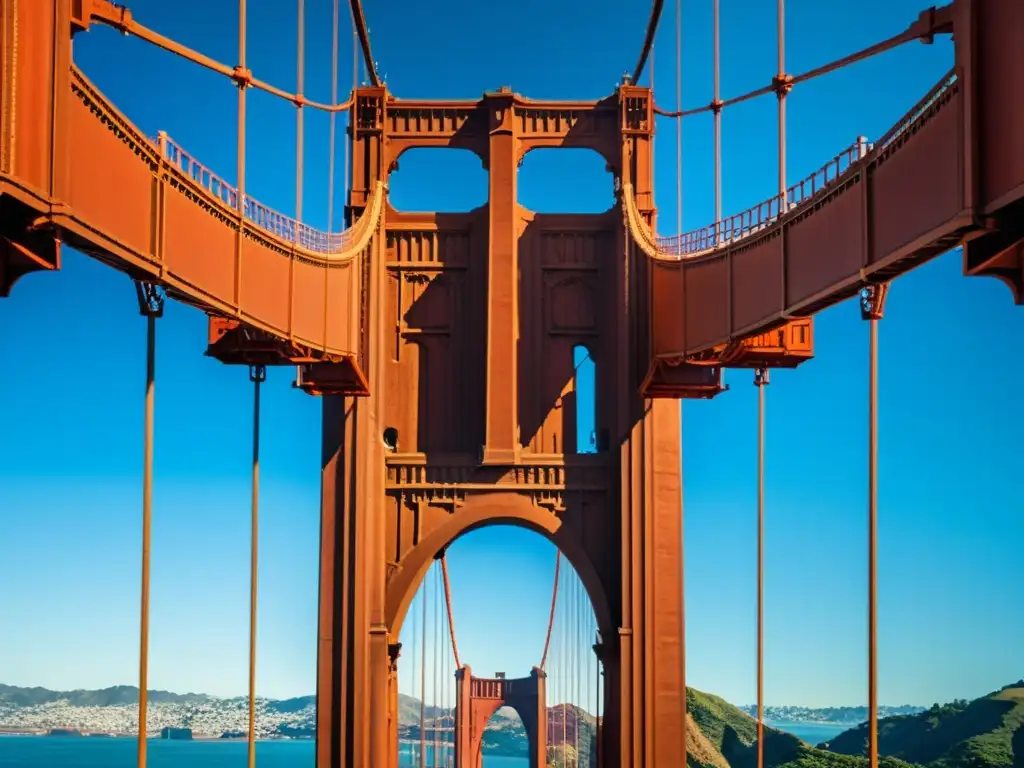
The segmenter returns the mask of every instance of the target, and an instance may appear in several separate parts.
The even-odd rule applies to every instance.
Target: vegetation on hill
[[[115,686],[99,690],[55,691],[40,687],[27,688],[0,684],[0,704],[8,704],[21,707],[36,706],[66,700],[73,706],[118,706],[138,703],[138,688],[133,686]],[[175,694],[164,691],[150,690],[148,694],[148,701],[163,703],[202,703],[208,701],[212,698],[202,694]]]
[[[943,705],[937,704],[920,714],[885,718],[879,721],[879,753],[931,768],[1024,768],[1024,679],[973,701],[959,700]],[[830,751],[847,755],[865,755],[867,750],[867,725],[863,724],[839,735],[826,745]]]
[[[731,768],[757,768],[757,722],[747,714],[719,697],[692,689],[687,689],[688,713],[704,738],[691,738],[688,748],[688,765],[692,768],[721,768],[723,762]],[[863,758],[834,754],[807,744],[795,736],[766,726],[764,730],[764,761],[766,768],[865,768],[867,762]],[[885,768],[906,768],[900,760],[883,759],[880,764]],[[700,750],[693,748],[699,744]]]
[[[973,701],[959,700],[914,714],[885,717],[879,721],[880,767],[886,768],[1024,768],[1024,679]],[[688,688],[688,768],[757,768],[757,724],[749,714],[716,696]],[[766,726],[764,730],[765,768],[867,768],[867,727],[862,724],[815,748],[790,734]],[[593,764],[593,736],[597,727],[594,716],[573,705],[559,704],[548,709],[548,732],[552,735],[549,768],[582,768]],[[22,688],[0,684],[0,706],[31,707],[62,701],[81,707],[125,706],[138,702],[138,689],[131,686],[117,686],[95,691],[54,691],[43,688]],[[483,745],[485,753],[510,756],[526,754],[527,742],[522,723],[515,711],[505,707],[488,722]],[[419,740],[420,700],[399,694],[399,736],[404,739]],[[449,710],[428,706],[424,708],[426,739],[450,740],[453,719]],[[149,691],[149,701],[176,704],[202,704],[218,700],[202,694],[175,694],[163,691]],[[288,714],[315,708],[315,695],[266,702],[266,709]],[[305,725],[292,735],[311,735]]]

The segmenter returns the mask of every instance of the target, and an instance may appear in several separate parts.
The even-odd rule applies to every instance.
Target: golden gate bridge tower
[[[800,75],[785,72],[783,0],[779,0],[778,67],[755,92],[723,100],[718,92],[717,0],[712,0],[716,19],[714,100],[698,110],[665,109],[642,80],[665,3],[655,0],[636,65],[611,94],[597,101],[536,101],[503,86],[476,99],[438,101],[393,95],[378,75],[360,0],[350,1],[353,37],[367,83],[319,104],[303,94],[304,0],[298,0],[300,56],[294,92],[261,80],[246,58],[246,0],[239,0],[238,62],[222,63],[158,33],[109,0],[0,0],[0,296],[30,272],[58,270],[65,244],[131,276],[148,327],[138,765],[146,765],[148,606],[156,328],[167,296],[209,313],[208,356],[249,368],[254,387],[253,536],[250,667],[250,766],[253,762],[260,385],[268,365],[295,366],[297,387],[323,400],[316,763],[319,768],[397,767],[399,638],[417,590],[432,578],[447,607],[436,626],[449,634],[455,700],[442,720],[444,763],[478,768],[483,724],[499,705],[518,709],[529,737],[531,767],[548,763],[553,740],[566,747],[571,716],[564,704],[554,728],[547,700],[547,646],[529,678],[477,678],[458,655],[444,552],[459,535],[493,523],[513,523],[545,535],[577,575],[595,633],[592,653],[602,681],[589,764],[606,768],[682,766],[686,749],[681,399],[718,396],[725,368],[753,369],[760,400],[759,484],[758,723],[763,727],[763,405],[770,368],[797,366],[813,356],[813,314],[856,295],[869,328],[869,758],[877,766],[876,540],[877,336],[890,280],[955,247],[962,247],[964,275],[996,277],[1024,302],[1024,109],[1018,85],[1024,81],[1024,5],[1017,0],[960,0],[924,11],[899,35]],[[717,131],[729,106],[765,95],[778,102],[780,175],[775,195],[739,214],[723,215],[699,230],[662,237],[654,203],[653,148],[655,121],[710,111]],[[238,164],[232,185],[164,133],[146,137],[73,61],[71,38],[99,25],[130,34],[229,79],[238,88]],[[955,48],[948,73],[880,139],[859,138],[806,179],[786,180],[786,97],[795,86],[893,47],[951,34]],[[346,229],[323,232],[303,223],[302,162],[298,163],[294,217],[272,210],[246,193],[246,95],[256,89],[294,104],[302,157],[303,118],[311,109],[331,116],[331,169],[338,120],[344,118]],[[605,160],[614,178],[617,206],[603,214],[538,214],[516,203],[516,169],[528,151],[549,147],[590,148]],[[421,147],[462,147],[480,156],[489,174],[487,205],[464,214],[398,212],[388,203],[388,177],[405,151]],[[596,452],[577,443],[575,350],[583,347],[596,365]],[[341,8],[333,1],[337,73]],[[716,141],[716,201],[720,201],[721,141]],[[556,577],[548,639],[560,605]]]

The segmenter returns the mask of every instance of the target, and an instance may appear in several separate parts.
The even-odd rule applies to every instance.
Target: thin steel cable
[[[239,219],[235,251],[236,261],[234,283],[236,307],[241,297],[241,275],[242,253],[244,247],[246,180],[246,81],[238,78],[237,133],[236,151],[237,171],[237,181],[236,202]],[[242,73],[246,71],[247,9],[245,0],[239,0],[238,55],[238,72]]]
[[[714,148],[714,185],[715,221],[721,221],[723,216],[722,209],[722,118],[720,102],[720,4],[719,0],[714,0],[713,5],[713,103],[717,106],[713,111]]]
[[[676,0],[675,5],[675,104],[676,110],[681,110],[682,104],[682,0]],[[682,207],[683,203],[682,184],[682,120],[676,120],[676,232],[683,232]]]
[[[426,678],[426,661],[427,657],[426,648],[427,623],[429,595],[429,579],[424,577],[422,589],[422,610],[421,637],[420,694],[420,717],[419,721],[420,759],[420,768],[426,768],[426,745],[424,728],[425,724]]]
[[[601,661],[595,651],[593,658],[593,681],[594,711],[593,750],[595,757],[594,764],[596,768],[600,768],[601,760],[600,729],[602,708],[601,691]],[[593,625],[593,638],[596,644],[600,642],[597,620],[595,614]]]
[[[253,432],[251,482],[251,531],[250,588],[249,663],[249,687],[248,736],[247,755],[249,768],[254,768],[256,761],[256,727],[255,714],[256,692],[256,649],[258,592],[259,512],[259,477],[261,384],[265,380],[266,372],[264,366],[250,366],[250,379],[253,383]]]
[[[454,655],[444,654],[445,676],[445,712],[444,721],[445,733],[444,760],[443,765],[448,766],[452,757],[454,721],[453,715],[454,707]],[[450,617],[445,614],[449,638],[451,634]]]
[[[652,44],[650,56],[649,86],[652,103],[654,99],[656,66],[655,65],[655,53],[656,45]],[[652,193],[656,187],[655,183],[656,175],[656,163],[650,162],[650,181]],[[652,131],[650,139],[650,148],[651,156],[655,157],[656,137],[656,131]]]
[[[757,676],[757,768],[764,768],[764,532],[765,528],[764,507],[765,445],[765,391],[768,381],[767,369],[759,369],[755,374],[755,384],[758,390],[757,461],[757,642],[756,658]]]
[[[664,3],[664,0],[654,0],[645,35],[645,39],[638,62],[633,72],[632,81],[635,84],[639,83],[648,58],[652,51],[657,30]]]
[[[369,34],[362,7],[361,0],[350,0],[350,8],[352,12],[353,20],[363,54],[364,62],[371,86],[378,87],[382,84],[377,72],[376,63],[373,58],[370,46]]]
[[[878,316],[881,311],[877,311],[869,320],[869,432],[868,465],[868,527],[869,531],[868,574],[869,611],[868,624],[868,681],[869,735],[868,752],[870,768],[877,768],[879,756],[878,745],[878,717],[877,632],[877,504],[878,378]]]
[[[924,38],[926,34],[915,24],[903,32],[851,54],[795,76],[790,81],[794,86],[831,73],[837,70],[880,54],[909,42]],[[721,108],[730,107],[773,92],[776,86],[774,82],[721,102]],[[714,110],[712,104],[699,107],[673,111],[665,110],[655,105],[654,112],[660,116],[672,118],[689,117]],[[939,28],[931,33],[941,33],[945,28]]]
[[[568,635],[567,643],[568,649],[568,655],[566,663],[567,702],[567,718],[570,713],[574,716],[574,682],[576,670],[576,650],[575,646],[576,632],[576,587],[575,580],[568,574],[569,580],[569,594],[567,623]],[[572,735],[572,730],[567,730],[568,735]]]
[[[462,668],[458,651],[454,623],[450,581],[445,551],[440,558],[440,566],[443,579],[444,595],[448,619],[449,631],[451,642],[452,652],[457,670]]]
[[[561,751],[563,758],[563,766],[565,762],[565,755],[567,743],[567,716],[568,684],[567,668],[568,664],[568,606],[566,606],[566,614],[560,634],[561,638],[561,654],[560,669],[562,713],[562,732]],[[568,573],[562,578],[567,581]]]
[[[351,183],[352,179],[349,173],[349,151],[354,152],[355,129],[358,125],[358,102],[355,95],[359,84],[359,77],[360,73],[358,40],[354,28],[354,20],[353,22],[352,55],[352,94],[353,108],[347,116],[351,138],[346,144],[345,168],[346,172],[345,187],[347,204],[347,195],[351,190]],[[351,160],[354,164],[354,155]]]
[[[786,173],[787,142],[786,137],[786,100],[789,88],[784,84],[785,75],[785,0],[777,0],[777,45],[778,113],[779,191],[782,207],[780,213],[788,208]]]
[[[417,673],[417,654],[418,642],[420,642],[420,634],[417,628],[418,616],[416,600],[422,599],[422,589],[419,595],[415,595],[411,603],[409,608],[411,632],[410,643],[410,662],[411,660],[410,674],[412,682],[411,689],[415,694],[416,688],[416,681],[419,679]],[[410,744],[410,757],[414,757],[414,752]]]
[[[574,710],[574,744],[578,764],[579,748],[579,737],[580,713],[582,702],[580,695],[581,672],[582,618],[582,585],[577,575],[575,582],[575,590],[577,597],[577,602],[575,614],[574,661],[574,676],[575,687]]]
[[[556,611],[558,596],[558,589],[561,561],[561,551],[556,549],[556,557],[554,573],[552,595],[545,641],[540,664],[540,668],[543,672],[546,666]]]
[[[296,94],[288,92],[253,76],[243,68],[232,67],[211,58],[160,34],[134,20],[127,9],[111,4],[94,3],[89,8],[89,20],[102,23],[115,29],[126,35],[130,35],[232,80],[237,83],[243,77],[249,86],[258,89],[291,103],[295,102]],[[326,104],[308,100],[305,104],[311,108],[327,112],[335,112],[348,111],[352,102]]]
[[[434,767],[438,765],[439,746],[438,715],[443,709],[440,693],[440,683],[439,674],[441,665],[443,661],[440,655],[441,640],[443,628],[442,605],[440,601],[435,600],[434,620],[434,629],[432,640],[434,647],[433,692],[432,739],[431,762]],[[437,594],[442,592],[440,568],[434,569]]]
[[[304,90],[304,60],[305,16],[305,0],[298,0],[297,9],[297,50],[296,127],[296,178],[295,201],[296,213],[295,242],[299,244],[303,207],[304,136],[304,111],[302,102]]]
[[[336,129],[337,115],[333,111],[329,117],[329,134],[328,143],[329,147],[328,168],[328,235],[333,234],[334,220],[335,161]],[[338,83],[340,16],[339,0],[333,0],[332,30],[331,87],[331,95],[332,103],[336,103],[338,96]],[[347,142],[346,145],[346,159],[345,176],[347,176]]]
[[[140,584],[140,642],[139,665],[139,693],[137,751],[137,768],[145,768],[147,763],[148,687],[148,669],[150,598],[151,534],[152,506],[153,459],[156,330],[156,313],[147,313],[146,378],[144,406],[143,488],[142,511],[142,558]]]

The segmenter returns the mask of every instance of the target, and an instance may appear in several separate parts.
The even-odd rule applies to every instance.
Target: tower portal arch
[[[528,756],[530,768],[544,768],[546,764],[547,744],[546,722],[547,716],[546,693],[546,674],[535,666],[528,677],[515,679],[474,677],[470,665],[464,665],[456,674],[456,703],[454,717],[455,768],[482,768],[482,750],[484,729],[494,713],[503,707],[511,707],[519,714],[528,738]]]

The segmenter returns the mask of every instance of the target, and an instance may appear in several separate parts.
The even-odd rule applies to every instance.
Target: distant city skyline
[[[841,704],[814,706],[807,706],[797,703],[765,705],[766,715],[768,711],[803,710],[818,712],[848,709],[866,709],[866,704]],[[132,689],[137,691],[137,685],[124,683],[93,689],[52,689],[41,686],[15,686],[0,680],[0,687],[7,686],[20,689],[35,688],[43,688],[54,693],[89,693],[111,689]],[[182,692],[151,688],[148,693],[164,693],[184,697],[193,696],[228,701],[247,699],[248,694],[244,692],[231,695],[214,695],[199,691]],[[879,710],[898,710],[908,708],[918,710],[932,705],[919,703],[904,702],[900,703],[879,703]],[[313,697],[317,695],[313,692],[297,696],[273,697],[257,693],[257,701],[272,701],[276,702]],[[745,710],[756,707],[756,703],[728,702],[741,709]],[[418,691],[410,695],[402,691],[402,695],[417,699]],[[549,706],[556,706],[562,702],[549,701]],[[119,704],[111,706],[123,706]]]
[[[925,704],[983,695],[1021,677],[1020,553],[1024,535],[1018,479],[1024,456],[1018,401],[1024,374],[1024,314],[997,280],[964,278],[954,251],[895,282],[880,327],[879,700]],[[63,690],[137,684],[143,392],[145,330],[129,278],[66,248],[60,273],[30,275],[0,302],[0,402],[6,403],[0,456],[0,683]],[[772,371],[767,400],[765,702],[772,705],[855,706],[867,701],[866,553],[867,329],[852,302],[822,312],[815,323],[816,358],[796,371]],[[246,371],[205,359],[206,317],[199,311],[170,301],[158,329],[150,688],[225,696],[244,695],[247,685],[251,388]],[[427,97],[474,96],[505,83],[529,98],[594,98],[607,95],[636,56],[649,8],[604,0],[520,1],[516,15],[486,5],[393,3],[367,3],[375,53],[395,94]],[[728,371],[730,390],[712,401],[683,404],[688,685],[738,703],[755,701],[756,394],[750,372]],[[262,422],[258,695],[286,699],[315,692],[321,403],[292,389],[293,368],[269,371]],[[542,653],[555,557],[554,545],[530,531],[496,526],[471,532],[447,550],[461,657],[480,673],[526,674]],[[235,93],[226,80],[133,38],[96,28],[75,38],[75,59],[91,79],[150,136],[162,129],[229,181],[235,174]],[[796,88],[789,101],[789,178],[793,182],[816,169],[861,134],[875,139],[897,121],[952,65],[952,46],[944,37],[931,46],[913,44]],[[787,11],[787,69],[802,72],[903,30],[921,11],[918,0],[860,0],[852,17],[844,4],[793,4]],[[723,112],[723,192],[725,213],[743,210],[776,192],[776,101],[770,96]],[[538,211],[599,211],[614,205],[611,177],[596,153],[540,150],[527,155],[517,183],[521,203]],[[413,151],[390,180],[390,198],[396,209],[464,210],[487,200],[486,172],[469,152]],[[294,210],[294,107],[250,91],[246,188],[262,202],[287,214]],[[724,96],[766,84],[775,73],[774,4],[734,0],[722,28]],[[224,62],[236,59],[236,11],[229,3],[132,1],[135,18]],[[249,3],[249,63],[262,79],[290,87],[295,81],[295,15],[273,4]],[[684,230],[713,220],[711,121],[704,116],[684,123]],[[711,92],[711,0],[685,0],[682,97],[686,107],[709,103]],[[306,115],[305,219],[327,228],[327,118]],[[307,96],[329,101],[330,3],[307,1]],[[675,230],[675,128],[660,119],[656,153],[658,229]],[[666,24],[657,43],[657,97],[667,109],[674,99],[673,29]],[[405,657],[399,673],[402,693],[417,689]],[[441,30],[461,40],[457,46],[428,43]]]

